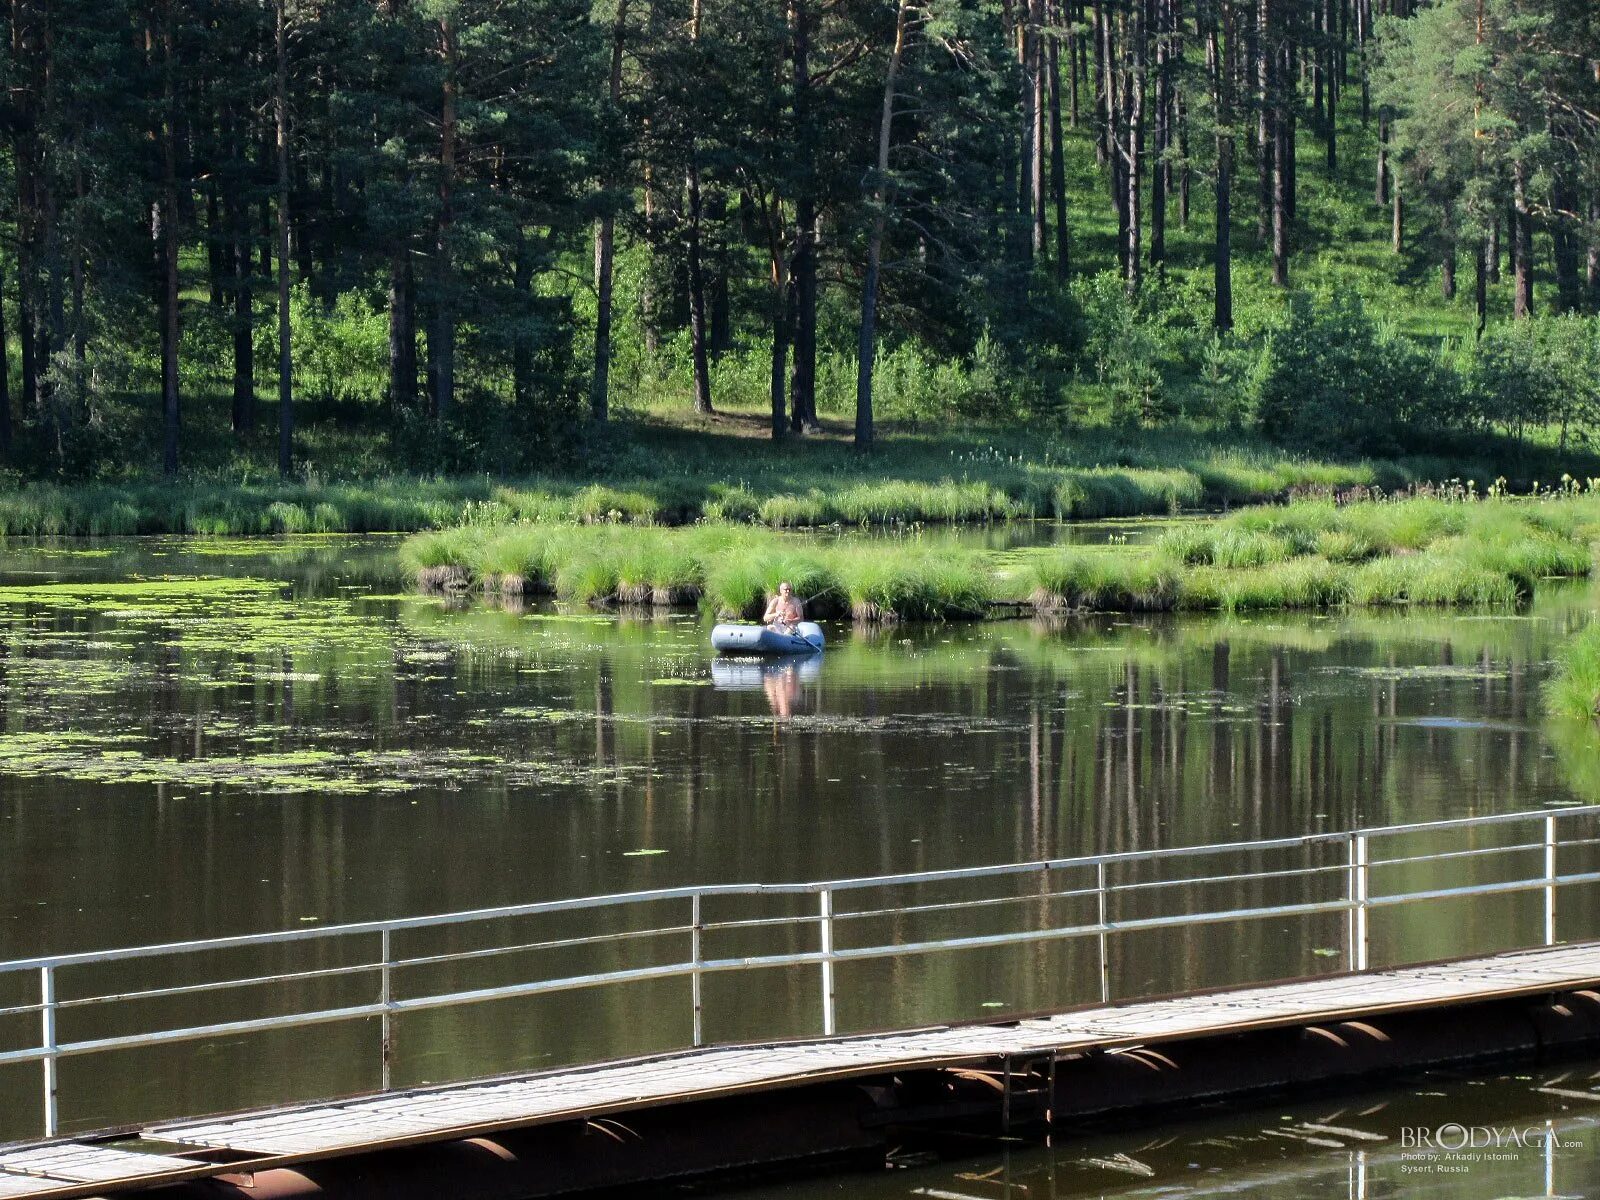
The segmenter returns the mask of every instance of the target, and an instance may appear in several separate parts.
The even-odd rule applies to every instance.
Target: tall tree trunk
[[[216,181],[208,181],[205,191],[208,300],[212,308],[221,311],[226,305],[224,279],[228,272],[226,249],[228,242],[226,233],[222,227],[221,208]]]
[[[795,432],[818,428],[815,397],[817,280],[816,246],[817,220],[815,205],[816,141],[812,121],[811,75],[809,57],[811,32],[808,0],[789,0],[788,18],[790,26],[793,81],[793,114],[796,132],[800,177],[796,187],[796,246],[791,261],[797,307],[794,325],[793,362],[790,391],[791,427]]]
[[[1079,93],[1080,81],[1079,63],[1080,53],[1079,48],[1080,34],[1078,30],[1079,20],[1078,12],[1079,0],[1052,0],[1058,6],[1056,10],[1059,17],[1059,5],[1066,2],[1069,6],[1068,18],[1071,22],[1071,28],[1067,35],[1068,85],[1068,119],[1072,128],[1076,129],[1079,125],[1080,107]],[[1059,111],[1059,95],[1055,100]],[[1056,81],[1059,86],[1059,71]]]
[[[1600,302],[1600,189],[1591,193],[1588,210],[1591,231],[1587,248],[1586,265],[1586,281],[1590,294],[1590,303]]]
[[[1488,248],[1485,242],[1479,242],[1475,254],[1474,271],[1475,339],[1481,339],[1487,323],[1488,263]]]
[[[389,273],[388,306],[389,339],[388,343],[389,393],[390,401],[397,413],[408,410],[416,401],[417,359],[415,281],[411,252],[408,246],[403,245],[391,254]]]
[[[1371,96],[1370,77],[1366,44],[1370,38],[1371,22],[1371,0],[1355,0],[1356,37],[1360,61],[1361,120],[1363,127],[1369,126],[1371,117]]]
[[[873,194],[873,221],[869,238],[867,264],[863,282],[861,323],[859,331],[855,435],[857,447],[869,447],[874,440],[873,371],[875,362],[877,293],[882,250],[892,193],[889,172],[896,83],[905,47],[909,0],[898,0],[894,40],[886,71],[877,142],[876,173]]]
[[[1289,247],[1292,216],[1294,136],[1292,111],[1294,92],[1292,50],[1286,34],[1275,47],[1276,62],[1272,125],[1274,138],[1272,188],[1272,282],[1276,287],[1289,286]]]
[[[712,362],[717,361],[733,348],[732,320],[729,283],[729,258],[724,237],[714,234],[712,256],[714,266],[708,281],[709,348]],[[726,194],[716,188],[706,200],[707,219],[714,229],[722,230],[726,228],[727,209]]]
[[[278,465],[281,476],[291,473],[294,425],[290,311],[289,251],[291,234],[289,204],[290,181],[288,107],[287,0],[276,0],[275,53],[276,59],[274,113],[277,178],[277,239],[278,438]]]
[[[1280,115],[1283,153],[1279,159],[1285,167],[1287,185],[1284,197],[1288,224],[1291,234],[1297,215],[1297,155],[1299,108],[1299,87],[1295,64],[1300,49],[1295,42],[1292,25],[1286,33],[1282,51]]]
[[[1276,84],[1274,79],[1276,58],[1272,0],[1258,0],[1256,25],[1257,77],[1256,96],[1257,100],[1258,186],[1257,234],[1259,243],[1268,244],[1272,233],[1273,191],[1276,142],[1274,126]]]
[[[1390,175],[1388,164],[1388,119],[1380,115],[1378,122],[1374,200],[1375,206],[1381,208],[1388,207]]]
[[[783,281],[774,286],[772,313],[771,368],[770,379],[771,433],[774,441],[784,440],[789,431],[785,400],[788,369],[788,353],[795,319],[796,301],[795,290],[792,278],[783,279],[787,273],[780,263],[774,263],[775,276]]]
[[[1391,248],[1393,253],[1398,255],[1404,252],[1404,203],[1399,179],[1397,176],[1391,183],[1391,205],[1392,227]]]
[[[447,10],[438,21],[439,45],[443,70],[439,154],[439,201],[434,252],[433,324],[428,337],[429,372],[432,384],[431,405],[433,416],[442,419],[449,415],[454,399],[455,327],[452,256],[457,128],[457,90],[456,73],[457,33],[453,15]]]
[[[1192,171],[1189,150],[1189,141],[1187,119],[1187,97],[1180,92],[1177,99],[1176,118],[1177,152],[1181,165],[1178,180],[1178,214],[1180,227],[1186,230],[1189,223],[1191,212]],[[1182,67],[1181,60],[1177,65],[1181,71]]]
[[[1527,200],[1527,165],[1519,158],[1513,165],[1513,213],[1512,242],[1514,269],[1513,316],[1518,319],[1530,317],[1533,311],[1532,240],[1531,217]]]
[[[1487,243],[1487,282],[1498,284],[1501,280],[1501,216],[1497,213],[1489,223]]]
[[[1055,275],[1059,282],[1067,279],[1070,267],[1061,96],[1061,77],[1059,67],[1059,38],[1054,32],[1049,36],[1047,66],[1048,73],[1051,152],[1051,189],[1053,201],[1056,242]],[[1059,8],[1053,7],[1048,11],[1052,25],[1060,24]],[[1074,50],[1069,42],[1068,53],[1070,59]],[[1059,4],[1060,0],[1053,0],[1053,4]]]
[[[0,454],[9,458],[12,448],[13,433],[9,377],[9,359],[4,318],[4,271],[0,268]]]
[[[256,419],[253,308],[253,244],[250,236],[248,207],[235,192],[227,203],[231,235],[232,280],[231,289],[234,310],[232,322],[233,358],[232,425],[235,432],[242,433],[253,431]]]
[[[1336,69],[1338,61],[1334,38],[1338,35],[1338,12],[1342,11],[1342,0],[1327,0],[1324,12],[1324,24],[1327,41],[1323,52],[1326,72],[1326,166],[1330,178],[1336,177],[1338,162],[1337,143],[1338,135],[1337,126],[1340,72]]]
[[[1559,174],[1551,189],[1551,204],[1555,214],[1550,226],[1552,253],[1556,287],[1556,301],[1559,312],[1575,312],[1580,305],[1582,292],[1578,260],[1578,241],[1573,231],[1571,213],[1575,212],[1578,203],[1574,190],[1565,178]]]
[[[75,168],[74,176],[75,196],[71,251],[72,333],[74,368],[74,400],[80,408],[87,403],[88,314],[86,306],[87,268],[82,225],[87,204],[87,186],[81,162]]]
[[[1141,193],[1144,152],[1144,120],[1149,0],[1134,0],[1129,15],[1129,62],[1126,101],[1126,187],[1127,235],[1125,253],[1125,283],[1129,295],[1136,294],[1142,284],[1141,257],[1142,250]]]
[[[174,0],[162,0],[160,8],[160,36],[163,101],[160,125],[162,183],[159,198],[154,207],[153,228],[161,286],[161,375],[163,422],[163,469],[169,476],[177,473],[179,462],[180,405],[178,360],[179,338],[179,239],[176,225],[178,201],[177,170],[177,111]]]
[[[1168,14],[1170,0],[1152,0],[1149,9],[1154,13],[1155,53],[1154,144],[1154,167],[1152,172],[1150,212],[1150,241],[1149,260],[1151,267],[1160,273],[1166,256],[1165,224],[1168,190],[1171,174],[1167,157],[1170,113],[1170,81],[1168,71]]]
[[[1217,14],[1208,14],[1207,51],[1212,81],[1213,101],[1217,117],[1216,129],[1215,228],[1213,252],[1214,296],[1214,327],[1222,333],[1232,329],[1233,323],[1231,275],[1231,198],[1235,148],[1232,132],[1232,81],[1227,58],[1236,43],[1231,0],[1216,0],[1221,26],[1219,31]]]
[[[589,401],[592,420],[603,422],[607,419],[609,408],[609,375],[612,347],[615,228],[615,218],[608,206],[594,227],[594,264],[597,307]],[[628,0],[617,0],[613,24],[607,89],[610,111],[614,120],[620,112]]]
[[[1028,162],[1028,175],[1030,187],[1030,209],[1032,217],[1031,255],[1036,261],[1045,255],[1047,238],[1045,148],[1046,124],[1045,17],[1045,0],[1028,0],[1028,18],[1031,35],[1029,75],[1031,86],[1030,106],[1031,118],[1031,152]]]
[[[701,250],[702,203],[696,140],[691,131],[686,172],[687,215],[686,246],[687,279],[689,298],[695,412],[707,415],[713,411],[709,373],[708,336],[706,312],[706,292]],[[691,44],[699,43],[703,16],[703,0],[692,0],[690,30]]]
[[[769,261],[771,340],[770,379],[771,435],[774,441],[781,441],[787,436],[786,392],[788,369],[788,354],[794,320],[795,300],[791,266],[784,253],[786,239],[783,227],[783,205],[780,197],[774,196],[764,207],[763,216],[767,226]]]
[[[1457,287],[1456,280],[1456,247],[1454,241],[1448,241],[1444,247],[1441,262],[1441,296],[1446,301],[1451,301],[1455,299]]]
[[[1109,23],[1104,0],[1092,0],[1095,82],[1096,156],[1099,163],[1114,162],[1118,156],[1113,149],[1116,143],[1114,132],[1115,103],[1113,93],[1113,77]]]
[[[515,233],[512,288],[522,320],[514,334],[512,355],[513,399],[519,406],[532,403],[534,366],[533,339],[529,326],[533,312],[533,250],[525,229],[519,224]]]
[[[38,224],[35,208],[37,159],[34,130],[37,123],[33,87],[26,81],[17,90],[13,145],[13,159],[17,190],[16,207],[18,296],[18,336],[21,377],[21,407],[24,412],[38,412],[38,365],[36,357],[36,306],[35,302]],[[37,50],[32,29],[32,0],[12,0],[12,61],[19,66],[36,61]]]

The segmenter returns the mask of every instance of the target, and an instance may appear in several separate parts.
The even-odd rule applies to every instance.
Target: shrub
[[[1261,378],[1258,423],[1264,434],[1277,441],[1311,450],[1390,454],[1434,425],[1449,399],[1459,395],[1461,385],[1426,351],[1369,316],[1357,293],[1340,290],[1324,301],[1299,292],[1292,298],[1287,318],[1269,337]]]

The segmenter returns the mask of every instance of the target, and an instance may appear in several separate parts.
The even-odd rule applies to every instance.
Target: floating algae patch
[[[666,677],[650,680],[652,686],[709,686],[713,682],[708,678],[680,677]]]
[[[519,784],[539,784],[611,781],[631,771],[625,767],[591,767],[550,760],[505,761],[490,755],[461,750],[360,750],[344,752],[320,749],[279,750],[229,757],[178,759],[152,756],[129,744],[125,736],[61,732],[0,735],[0,770],[15,777],[54,777],[80,782],[230,787],[259,792],[337,796],[390,793],[429,788],[451,788],[496,780]]]
[[[148,669],[134,662],[80,658],[9,658],[0,669],[0,680],[15,686],[48,689],[55,698],[111,693],[136,676],[148,674]]]
[[[113,602],[126,607],[189,601],[215,597],[279,592],[281,585],[267,581],[248,578],[194,577],[182,576],[129,581],[75,582],[0,586],[0,605],[45,604],[60,607],[105,607]]]
[[[596,713],[570,709],[561,709],[539,706],[516,706],[502,709],[495,715],[512,718],[516,718],[555,723],[585,722],[595,718]]]
[[[1501,664],[1443,664],[1423,665],[1364,667],[1330,667],[1321,669],[1324,674],[1351,674],[1385,681],[1424,680],[1473,680],[1510,678],[1510,668]]]

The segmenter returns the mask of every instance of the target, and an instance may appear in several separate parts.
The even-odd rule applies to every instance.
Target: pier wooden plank
[[[15,1197],[33,1197],[58,1190],[61,1183],[30,1176],[16,1175],[0,1172],[0,1200],[10,1200]]]
[[[0,1153],[0,1172],[67,1182],[95,1182],[119,1180],[129,1176],[183,1170],[205,1165],[196,1160],[165,1155],[140,1153],[92,1144],[54,1143],[54,1144]]]

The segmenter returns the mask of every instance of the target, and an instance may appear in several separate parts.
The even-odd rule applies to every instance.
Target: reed
[[[1600,717],[1600,625],[1591,624],[1582,630],[1568,641],[1559,654],[1557,669],[1546,685],[1543,698],[1546,710],[1554,716],[1591,722]],[[1587,730],[1589,739],[1593,739],[1595,730],[1592,726]]]

